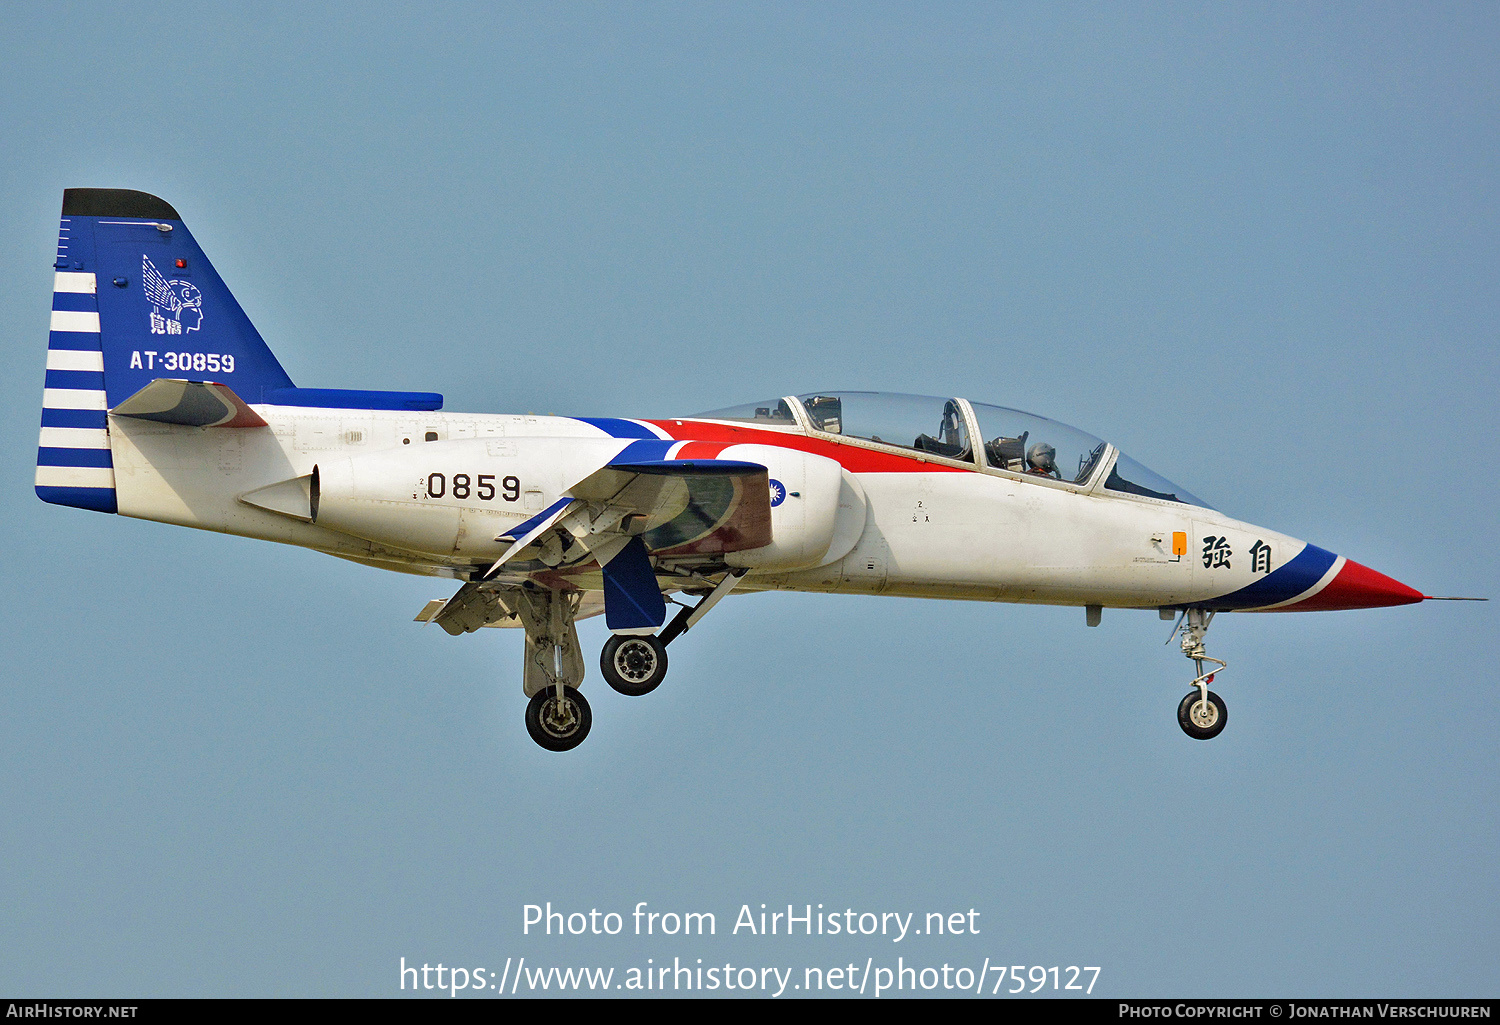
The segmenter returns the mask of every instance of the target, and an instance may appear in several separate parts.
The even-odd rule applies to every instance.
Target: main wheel
[[[663,681],[668,665],[666,646],[654,635],[613,635],[606,643],[601,654],[601,671],[608,684],[617,691],[628,696],[641,696],[653,690]]]
[[[1227,723],[1227,709],[1225,703],[1216,693],[1209,690],[1207,703],[1203,702],[1198,690],[1194,689],[1184,697],[1178,708],[1178,718],[1180,726],[1189,737],[1200,740],[1209,740],[1220,734]]]
[[[558,700],[555,686],[550,685],[535,694],[529,701],[525,717],[528,733],[537,744],[550,751],[564,751],[572,749],[582,742],[588,734],[592,723],[591,709],[585,698],[574,688],[565,686],[562,701]]]

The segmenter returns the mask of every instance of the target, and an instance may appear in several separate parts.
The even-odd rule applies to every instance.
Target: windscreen
[[[767,426],[795,426],[795,419],[785,400],[778,398],[749,403],[701,413],[693,414],[693,418],[757,422]]]
[[[1105,482],[1106,490],[1209,508],[1213,508],[1196,496],[1122,453],[1120,453]]]

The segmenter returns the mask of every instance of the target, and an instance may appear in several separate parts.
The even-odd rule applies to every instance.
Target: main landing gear
[[[584,676],[584,664],[574,620],[582,594],[538,588],[524,588],[516,592],[516,611],[525,630],[525,651],[523,665],[523,690],[530,700],[525,717],[528,733],[537,744],[550,751],[567,751],[580,744],[587,736],[592,724],[591,708],[577,688]]]
[[[1182,632],[1181,647],[1184,655],[1195,663],[1197,674],[1191,685],[1193,689],[1181,701],[1178,708],[1178,723],[1188,736],[1200,740],[1208,740],[1220,735],[1227,723],[1227,708],[1221,697],[1207,689],[1217,672],[1227,668],[1226,662],[1207,656],[1204,641],[1205,635],[1215,613],[1200,609],[1187,609],[1185,615],[1185,621],[1181,626]],[[1204,672],[1204,662],[1212,664],[1218,668]]]
[[[527,634],[522,688],[529,699],[525,718],[528,733],[537,744],[550,751],[567,751],[579,745],[587,736],[593,722],[590,706],[578,689],[585,674],[574,620],[581,601],[581,594],[528,587],[517,591],[516,611]],[[668,669],[667,645],[694,625],[744,578],[745,570],[727,572],[722,581],[695,606],[686,606],[657,634],[615,634],[605,643],[600,660],[601,673],[612,689],[628,696],[642,696],[659,687]]]

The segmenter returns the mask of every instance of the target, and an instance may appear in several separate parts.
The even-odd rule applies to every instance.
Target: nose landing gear
[[[1182,627],[1181,647],[1184,655],[1195,663],[1197,674],[1191,685],[1193,689],[1182,699],[1178,709],[1178,723],[1188,736],[1200,740],[1209,740],[1219,735],[1227,724],[1227,707],[1220,697],[1208,689],[1217,672],[1227,668],[1226,662],[1207,656],[1204,640],[1208,627],[1216,613],[1200,609],[1187,609]],[[1217,666],[1204,673],[1204,662]]]

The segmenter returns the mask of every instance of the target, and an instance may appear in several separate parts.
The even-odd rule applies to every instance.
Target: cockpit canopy
[[[1203,501],[1088,433],[1058,422],[1018,410],[960,399],[877,392],[844,391],[807,393],[696,414],[703,419],[744,421],[766,426],[791,427],[894,446],[991,469],[1083,487],[1093,486],[1098,474],[1108,468],[1101,487],[1108,492],[1207,507]]]

